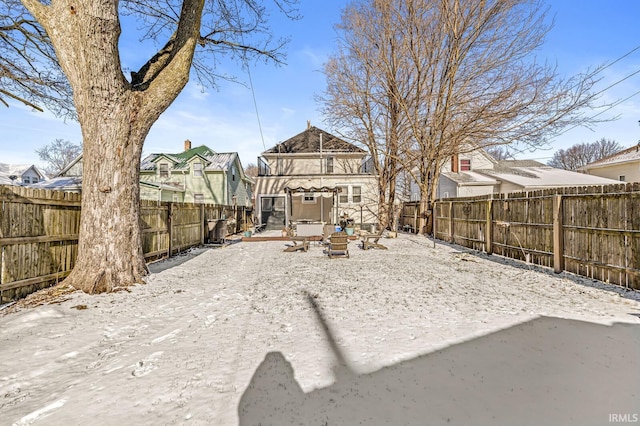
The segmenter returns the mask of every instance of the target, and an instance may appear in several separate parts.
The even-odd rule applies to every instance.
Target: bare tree
[[[555,152],[551,160],[547,164],[553,167],[569,170],[575,170],[590,163],[614,154],[625,148],[614,140],[602,138],[600,140],[590,143],[582,143],[573,145],[565,150],[561,149]]]
[[[484,149],[490,156],[496,160],[500,161],[501,160],[505,160],[514,159],[514,154],[508,150],[510,149],[506,146],[496,145],[498,146],[490,146]]]
[[[399,129],[409,128],[408,132],[402,131],[397,158],[419,185],[424,210],[428,211],[435,196],[441,168],[454,155],[475,149],[508,144],[532,147],[544,145],[548,139],[569,125],[588,124],[590,119],[579,113],[583,108],[595,106],[596,97],[591,91],[596,71],[563,80],[551,66],[539,64],[534,57],[535,51],[543,42],[550,27],[540,2],[528,0],[444,0],[435,2],[428,0],[361,0],[349,6],[344,14],[352,25],[342,27],[346,48],[350,55],[333,69],[327,68],[328,79],[347,81],[357,84],[362,80],[352,71],[365,69],[377,78],[368,79],[370,86],[359,85],[358,92],[386,93],[392,101],[386,111],[384,101],[376,102],[379,108],[375,132],[382,143],[387,143],[392,139],[381,124],[393,116],[392,108],[400,110]],[[328,113],[339,110],[334,106],[359,102],[363,95],[356,99],[349,96],[331,97],[325,108]],[[390,93],[388,81],[378,76],[389,68],[385,63],[393,63],[396,71],[392,74],[397,90]],[[395,47],[382,62],[375,48],[387,44],[392,40]],[[367,112],[352,106],[353,113],[362,116]],[[361,53],[357,46],[366,46],[371,54]],[[429,226],[420,226],[426,232]]]
[[[40,159],[46,163],[44,170],[47,175],[51,177],[58,175],[63,170],[77,157],[81,154],[82,150],[81,146],[66,140],[61,139],[57,139],[36,151]]]
[[[39,23],[30,16],[21,5],[19,0],[4,0],[0,5],[0,103],[9,106],[9,100],[15,100],[40,111],[45,108],[57,115],[75,118],[75,111],[73,106],[71,90],[67,80],[59,66],[53,49],[46,33]]]
[[[258,166],[254,163],[249,163],[245,168],[245,175],[246,175],[253,178],[258,176],[258,171],[259,173]]]
[[[343,130],[343,136],[357,144],[363,145],[370,153],[372,171],[378,176],[378,219],[382,228],[396,229],[395,203],[397,180],[401,170],[400,147],[406,137],[406,126],[403,126],[399,98],[402,86],[406,84],[402,77],[400,65],[397,59],[401,43],[393,33],[392,16],[385,10],[372,10],[355,3],[343,11],[341,23],[337,27],[343,33],[338,52],[332,56],[325,66],[327,90],[317,99],[324,103],[324,116],[333,126]]]
[[[88,293],[103,292],[142,282],[147,272],[142,250],[139,217],[139,162],[144,141],[152,125],[171,104],[186,85],[192,70],[205,81],[214,82],[216,75],[215,66],[223,55],[243,60],[251,56],[278,62],[283,61],[280,49],[285,41],[272,41],[267,22],[268,10],[256,0],[164,0],[156,2],[105,0],[52,1],[20,0],[33,18],[42,26],[50,40],[57,59],[73,90],[73,97],[82,131],[83,143],[83,186],[82,209],[76,265],[65,282]],[[121,16],[127,12],[141,19],[145,37],[161,41],[160,48],[138,71],[132,72],[130,80],[123,74],[120,59]],[[297,0],[272,0],[276,8],[286,13],[295,12],[292,8]]]

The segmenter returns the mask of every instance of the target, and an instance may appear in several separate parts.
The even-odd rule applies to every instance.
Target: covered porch
[[[287,223],[291,226],[296,228],[298,234],[318,235],[322,235],[322,227],[326,224],[338,224],[339,200],[338,196],[341,191],[341,187],[335,186],[331,187],[327,186],[318,187],[312,186],[305,186],[289,187],[285,187],[285,192],[287,199]]]

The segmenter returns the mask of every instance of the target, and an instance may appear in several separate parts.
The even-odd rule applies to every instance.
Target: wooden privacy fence
[[[440,200],[435,203],[435,218],[434,233],[436,238],[471,248],[553,268],[555,272],[565,271],[634,289],[640,289],[640,183],[570,188],[557,188],[524,193],[498,194],[480,197]]]
[[[415,233],[419,228],[419,218],[421,217],[420,204],[421,204],[418,200],[413,202],[407,202],[403,203],[402,208],[399,219],[399,228],[406,232],[410,232]]]
[[[0,186],[0,303],[19,298],[64,279],[73,269],[78,252],[78,237],[81,208],[81,196],[77,194],[10,186]],[[141,211],[142,245],[146,260],[150,260],[171,255],[208,241],[208,221],[226,219],[227,233],[234,234],[243,229],[245,220],[250,219],[250,210],[243,207],[185,203],[173,203],[141,200]]]

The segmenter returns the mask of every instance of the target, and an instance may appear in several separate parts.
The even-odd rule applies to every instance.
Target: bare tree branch
[[[614,154],[625,148],[614,140],[602,138],[592,143],[582,143],[573,145],[565,150],[561,149],[555,152],[551,160],[547,164],[553,167],[569,170],[576,170],[583,166]]]

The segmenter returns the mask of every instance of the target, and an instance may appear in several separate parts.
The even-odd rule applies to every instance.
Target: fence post
[[[172,257],[173,243],[172,221],[173,208],[172,210],[173,203],[172,202],[168,202],[168,208],[167,212],[168,216],[167,218],[168,236],[169,241],[168,248],[168,257]]]
[[[486,207],[486,213],[485,236],[485,250],[487,254],[492,254],[493,229],[492,224],[492,205],[493,207],[492,199],[488,199]]]
[[[454,218],[453,207],[453,203],[451,200],[449,203],[449,214],[448,212],[449,220],[449,230],[450,242],[454,244]]]
[[[561,273],[564,269],[564,259],[563,254],[564,250],[563,243],[563,210],[562,195],[554,195],[553,212],[553,240],[554,262],[554,273]]]
[[[204,246],[205,236],[205,219],[204,204],[201,204],[200,207],[200,244]]]

